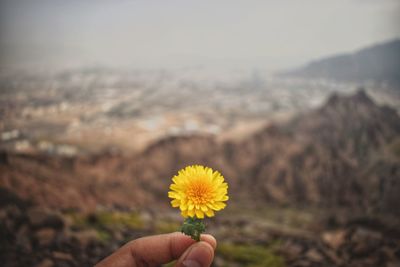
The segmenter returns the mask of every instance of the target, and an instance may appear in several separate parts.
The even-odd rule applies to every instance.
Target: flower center
[[[208,183],[199,179],[194,181],[188,185],[186,193],[188,197],[188,199],[192,201],[194,205],[195,204],[204,204],[208,202],[212,196],[212,186]]]

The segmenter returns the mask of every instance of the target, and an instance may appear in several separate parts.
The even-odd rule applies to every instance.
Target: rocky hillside
[[[157,142],[138,155],[126,155],[111,153],[67,159],[33,155],[12,155],[2,152],[0,159],[0,181],[2,186],[24,198],[43,206],[68,209],[95,209],[98,205],[122,208],[136,208],[168,205],[166,194],[172,175],[179,169],[188,164],[205,164],[220,170],[225,176],[230,184],[231,204],[249,201],[261,204],[265,201],[284,204],[304,204],[327,207],[346,207],[355,210],[395,213],[400,193],[400,117],[390,108],[377,106],[362,90],[352,96],[342,96],[334,95],[319,109],[299,115],[287,123],[271,125],[239,142],[228,141],[218,142],[211,136],[170,137]]]
[[[241,172],[241,180],[244,186],[249,186],[249,190],[260,197],[280,202],[293,203],[301,202],[329,206],[342,206],[365,209],[394,210],[400,190],[400,178],[399,157],[393,153],[398,145],[400,134],[400,120],[395,111],[388,108],[375,105],[362,90],[355,95],[348,97],[333,95],[324,106],[314,111],[300,115],[285,125],[269,127],[235,147],[233,162]],[[243,182],[251,178],[251,182]]]

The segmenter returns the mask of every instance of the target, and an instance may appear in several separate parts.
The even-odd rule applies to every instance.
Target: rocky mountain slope
[[[342,96],[334,95],[319,109],[299,115],[287,123],[271,125],[239,142],[233,141],[218,142],[211,136],[190,136],[165,138],[152,145],[140,154],[127,156],[121,154],[107,153],[91,156],[71,158],[57,158],[40,155],[13,155],[2,152],[0,159],[0,181],[2,186],[24,198],[43,206],[68,209],[86,209],[92,210],[99,206],[123,208],[133,208],[167,206],[168,202],[166,195],[171,177],[182,167],[189,164],[206,164],[221,171],[230,183],[231,204],[249,201],[261,204],[266,201],[283,204],[303,204],[327,207],[345,207],[357,210],[395,213],[399,199],[400,187],[400,118],[394,110],[374,104],[362,90],[352,96]]]
[[[235,153],[234,166],[238,166],[242,177],[249,177],[252,181],[248,190],[261,197],[280,202],[293,203],[302,202],[320,204],[327,206],[343,206],[363,209],[367,208],[393,210],[398,199],[400,175],[399,158],[392,153],[400,134],[400,121],[396,112],[388,108],[376,106],[362,90],[350,97],[332,96],[323,107],[309,113],[300,115],[285,125],[270,127],[241,143],[234,149],[240,153]]]
[[[304,66],[294,70],[283,73],[284,76],[289,76],[309,78],[323,78],[332,80],[360,82],[368,80],[378,82],[385,82],[400,88],[400,40],[394,40],[384,43],[371,46],[352,53],[335,55],[330,57],[314,61]]]

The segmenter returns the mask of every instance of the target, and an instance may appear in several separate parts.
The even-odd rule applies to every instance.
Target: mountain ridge
[[[298,68],[280,73],[281,76],[288,77],[296,77],[316,79],[320,78],[339,81],[354,82],[360,83],[361,82],[373,81],[376,83],[386,83],[400,89],[400,39],[395,39],[387,42],[369,46],[352,53],[344,53],[338,54],[312,61]]]

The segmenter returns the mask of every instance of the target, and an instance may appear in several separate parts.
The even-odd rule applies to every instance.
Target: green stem
[[[191,218],[192,217],[187,217],[189,218],[186,218],[181,228],[181,232],[185,234],[186,235],[191,236],[191,238],[198,242],[200,239],[201,233],[205,232],[205,226],[202,220],[199,219],[195,217]]]

